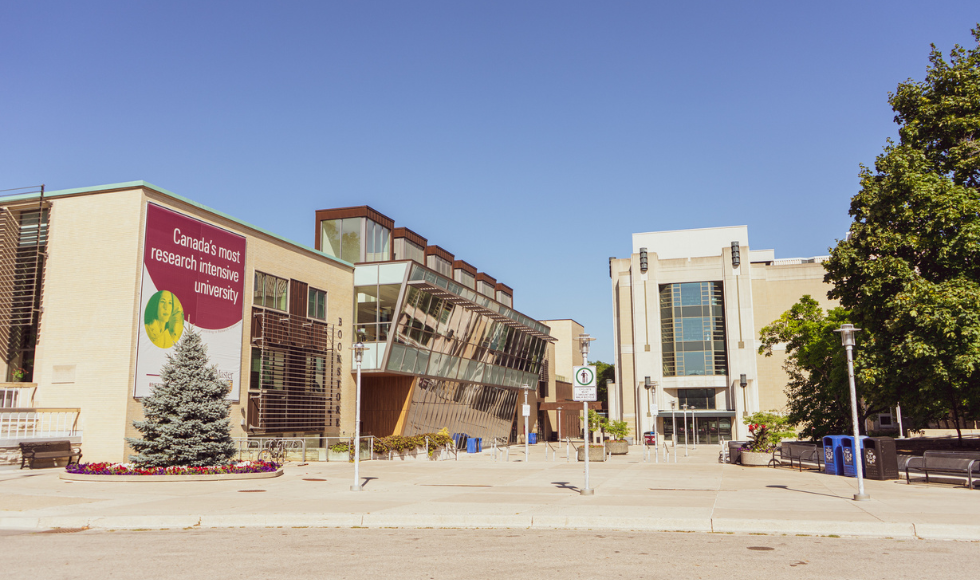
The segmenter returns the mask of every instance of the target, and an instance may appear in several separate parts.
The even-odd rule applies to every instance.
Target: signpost
[[[588,403],[597,399],[596,366],[574,366],[573,371],[573,401],[583,401],[584,424],[585,424],[584,434],[585,484],[581,495],[592,495],[594,491],[589,488],[589,459],[590,449],[589,432]],[[588,342],[585,341],[583,349],[587,356]]]

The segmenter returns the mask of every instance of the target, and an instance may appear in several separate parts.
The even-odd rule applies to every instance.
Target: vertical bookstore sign
[[[199,332],[207,349],[210,364],[217,365],[219,376],[229,385],[228,399],[238,400],[240,391],[246,241],[244,237],[153,204],[147,204],[142,274],[136,371],[134,397],[143,397],[151,394],[153,386],[160,382],[160,372],[175,344],[189,327]]]

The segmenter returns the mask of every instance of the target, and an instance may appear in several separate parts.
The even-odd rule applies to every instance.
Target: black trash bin
[[[741,446],[748,441],[728,441],[729,453],[729,464],[740,464]]]
[[[871,437],[863,441],[865,475],[868,479],[883,480],[899,479],[898,461],[895,440],[890,437]]]

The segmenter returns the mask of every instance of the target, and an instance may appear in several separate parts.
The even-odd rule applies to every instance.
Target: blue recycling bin
[[[842,439],[846,436],[842,435],[830,435],[823,438],[823,447],[825,466],[825,473],[832,475],[843,475],[844,471],[842,445]]]
[[[468,438],[466,443],[467,453],[478,453],[482,452],[482,438],[472,437]]]
[[[530,433],[528,436],[528,443],[532,445],[536,444],[537,442],[537,433]]]
[[[844,435],[841,441],[841,447],[843,463],[843,475],[849,477],[856,477],[856,459],[862,456],[864,445],[864,440],[869,438],[866,436],[861,436],[858,445],[857,453],[855,450],[854,437]],[[862,469],[862,476],[866,475],[864,468],[863,461],[860,461]]]
[[[452,438],[457,449],[461,449],[467,444],[468,438],[465,433],[453,433]]]

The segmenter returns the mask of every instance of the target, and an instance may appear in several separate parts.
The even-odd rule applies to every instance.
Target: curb
[[[325,514],[284,513],[267,515],[253,514],[237,514],[196,516],[186,515],[182,516],[28,517],[0,517],[0,529],[23,530],[40,530],[62,528],[87,528],[103,530],[165,529],[195,528],[200,529],[275,527],[306,528],[389,528],[416,529],[423,528],[597,530],[750,534],[784,534],[938,540],[980,541],[980,525],[874,522],[716,519],[700,518],[616,518],[597,516],[562,516],[434,514]]]
[[[712,531],[719,533],[774,533],[820,535],[824,536],[833,535],[867,537],[882,537],[912,539],[916,538],[915,524],[909,523],[869,522],[803,520],[765,520],[716,518],[712,520]],[[980,540],[980,535],[975,536]]]

